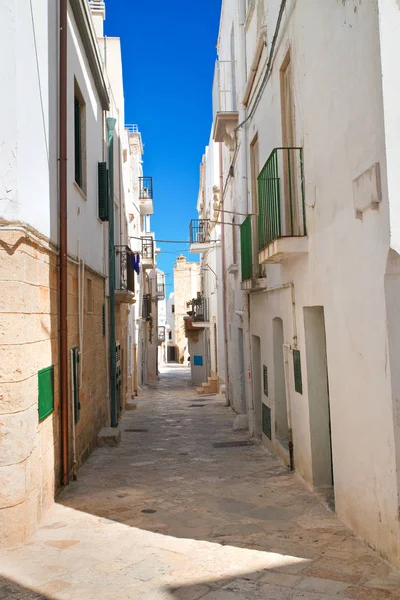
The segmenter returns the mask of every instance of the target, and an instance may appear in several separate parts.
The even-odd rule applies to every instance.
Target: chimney
[[[89,5],[96,34],[97,38],[104,38],[104,22],[106,14],[105,8],[105,4],[104,0],[89,0]]]

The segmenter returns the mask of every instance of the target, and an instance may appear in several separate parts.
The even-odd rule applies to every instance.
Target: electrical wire
[[[40,73],[37,42],[35,22],[34,17],[34,13],[32,4],[32,0],[30,0],[30,7],[32,27],[35,54],[37,74],[41,108],[44,136],[45,145],[46,147],[47,161],[49,164],[49,149],[48,145],[46,124],[44,107],[43,96]]]

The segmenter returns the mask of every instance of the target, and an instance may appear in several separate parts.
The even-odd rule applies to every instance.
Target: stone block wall
[[[60,447],[58,371],[58,335],[57,256],[53,249],[27,232],[15,230],[2,230],[0,236],[0,533],[0,545],[11,545],[22,541],[35,530],[42,515],[54,500],[56,485],[60,478]],[[54,365],[54,412],[39,424],[38,411],[38,370]]]
[[[80,411],[79,421],[76,425],[76,469],[80,467],[96,445],[98,431],[103,427],[109,424],[109,410],[107,372],[106,338],[103,334],[103,305],[105,301],[105,282],[103,277],[86,267],[84,271],[83,287],[84,293],[83,320],[83,334],[79,368],[82,369],[82,384],[79,391]],[[68,348],[80,347],[79,332],[79,287],[78,283],[79,269],[77,264],[69,262],[68,267]],[[92,296],[92,305],[89,307],[88,286],[88,280],[91,280]],[[70,455],[72,461],[72,413],[70,419]],[[71,396],[71,358],[69,354],[69,388]]]

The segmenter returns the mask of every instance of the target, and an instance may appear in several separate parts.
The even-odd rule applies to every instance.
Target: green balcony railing
[[[252,245],[252,223],[251,221],[252,217],[248,216],[240,227],[241,258],[241,264],[242,282],[253,277],[253,258],[252,254],[253,252]]]
[[[282,237],[299,237],[307,235],[305,213],[303,148],[291,147],[275,148],[270,155],[258,178],[259,205],[258,228],[258,237],[260,250],[275,240]]]

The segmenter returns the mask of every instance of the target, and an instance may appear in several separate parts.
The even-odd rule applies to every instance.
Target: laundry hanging
[[[139,275],[140,273],[140,254],[138,253],[132,253],[131,258],[132,263],[132,267],[137,274]]]

